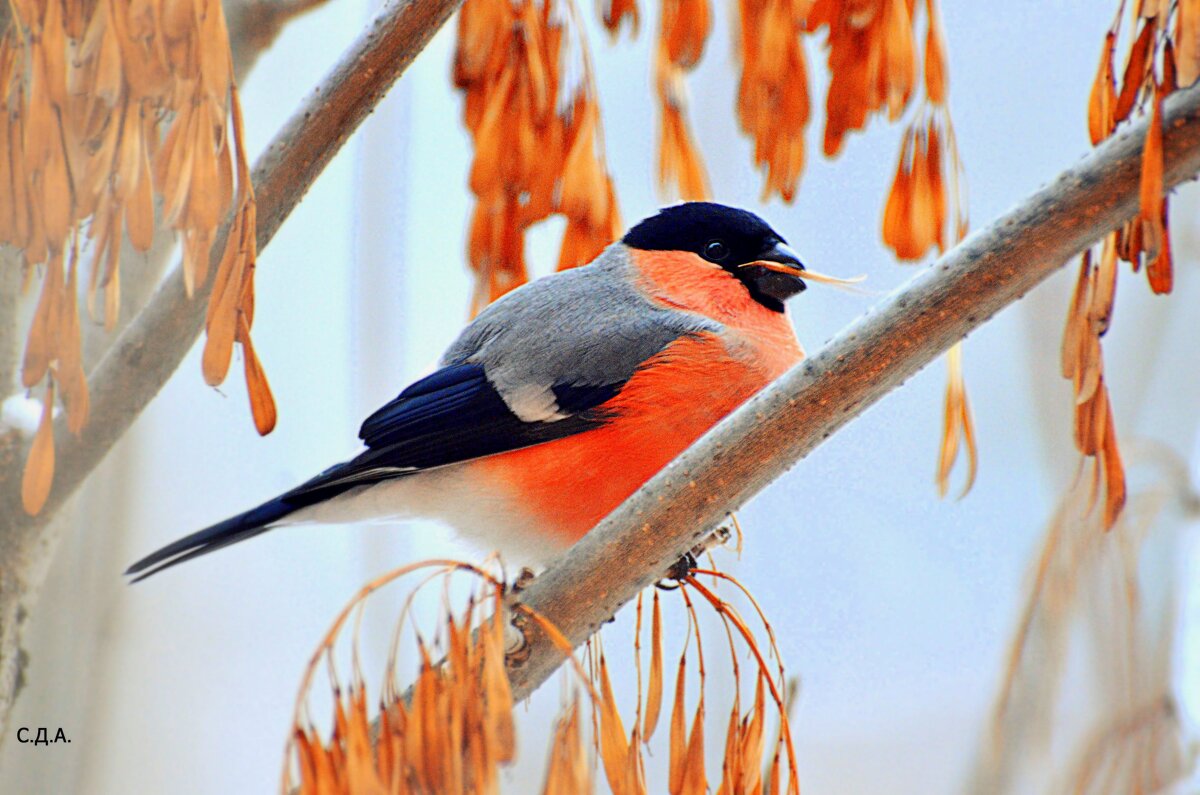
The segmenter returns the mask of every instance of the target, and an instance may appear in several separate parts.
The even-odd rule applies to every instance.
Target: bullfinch
[[[413,517],[435,518],[513,558],[543,563],[578,539],[712,426],[804,356],[783,303],[805,289],[803,264],[781,236],[754,213],[713,203],[674,205],[641,222],[587,265],[532,281],[493,303],[470,322],[441,358],[438,370],[412,384],[363,422],[359,435],[366,450],[258,506],[169,544],[132,565],[126,573],[141,578],[283,525]]]

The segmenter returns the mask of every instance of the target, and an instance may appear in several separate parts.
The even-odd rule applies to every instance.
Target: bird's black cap
[[[754,298],[772,310],[782,311],[784,300],[806,288],[800,277],[804,267],[783,237],[761,218],[752,212],[711,202],[689,202],[665,208],[634,226],[621,241],[631,248],[652,251],[687,251],[719,265],[743,282]],[[763,261],[783,264],[795,269],[796,275],[782,273],[777,269],[760,268],[749,264]]]

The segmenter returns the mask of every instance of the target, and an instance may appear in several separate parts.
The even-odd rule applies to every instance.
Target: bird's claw
[[[668,569],[664,578],[655,584],[658,589],[668,591],[677,589],[680,581],[684,580],[697,565],[697,559],[690,550],[680,558]],[[668,584],[668,580],[675,581]]]

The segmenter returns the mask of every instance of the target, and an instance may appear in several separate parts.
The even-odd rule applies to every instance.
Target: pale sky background
[[[320,179],[259,260],[255,342],[281,408],[278,429],[264,440],[254,433],[239,376],[217,390],[203,386],[196,349],[61,520],[71,523],[33,620],[28,681],[11,725],[63,727],[73,743],[40,749],[8,742],[0,754],[0,793],[252,793],[276,789],[295,692],[308,657],[339,609],[360,585],[397,565],[433,555],[482,556],[437,527],[301,528],[273,532],[129,588],[119,574],[129,562],[179,536],[257,503],[355,452],[359,422],[431,364],[465,320],[470,285],[462,253],[469,202],[465,181],[469,155],[459,96],[449,87],[453,24],[441,33]],[[751,587],[773,620],[790,670],[804,681],[794,723],[806,795],[837,793],[949,793],[961,791],[981,738],[1032,553],[1075,462],[1067,425],[1070,389],[1056,371],[1071,276],[1064,272],[968,339],[965,363],[983,457],[978,484],[963,502],[937,500],[933,482],[945,368],[934,364],[852,423],[741,512],[747,547],[740,562],[725,552],[717,560]],[[1000,4],[943,0],[953,114],[968,180],[971,219],[983,225],[1086,153],[1086,99],[1112,4],[1083,0]],[[736,130],[730,6],[720,3],[704,62],[689,80],[694,120],[718,200],[760,211],[816,271],[869,275],[868,289],[884,293],[914,273],[896,265],[879,241],[880,215],[901,130],[877,121],[832,163],[819,156],[820,120],[809,127],[810,157],[797,203],[759,205],[760,177],[750,168],[751,143]],[[1178,265],[1176,295],[1153,299],[1142,277],[1122,272],[1114,328],[1104,341],[1121,439],[1157,439],[1195,460],[1200,373],[1193,348],[1200,322],[1193,199],[1173,203]],[[627,225],[654,211],[654,120],[648,63],[656,12],[643,2],[643,34],[633,43],[593,36],[608,153]],[[366,23],[373,3],[333,0],[290,26],[262,59],[242,92],[252,150],[259,150]],[[791,304],[798,334],[811,351],[865,310],[873,298],[813,288]],[[521,718],[522,763],[505,778],[505,792],[533,792],[540,784],[546,745],[539,739],[559,692],[551,687]],[[1151,578],[1165,593],[1190,579],[1189,546],[1177,539],[1155,563]],[[544,270],[554,262],[561,222],[531,236],[529,261]],[[824,107],[824,55],[809,41],[814,113]],[[1178,675],[1188,693],[1198,657],[1180,646]],[[367,623],[368,651],[387,640],[387,620]],[[1195,606],[1182,616],[1194,644],[1200,625]],[[710,693],[710,716],[721,716],[719,687]]]

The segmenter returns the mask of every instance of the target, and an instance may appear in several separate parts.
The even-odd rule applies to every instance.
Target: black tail
[[[137,561],[124,572],[128,576],[138,575],[131,582],[136,582],[175,565],[265,532],[276,522],[303,506],[277,497],[255,508],[182,538]]]

